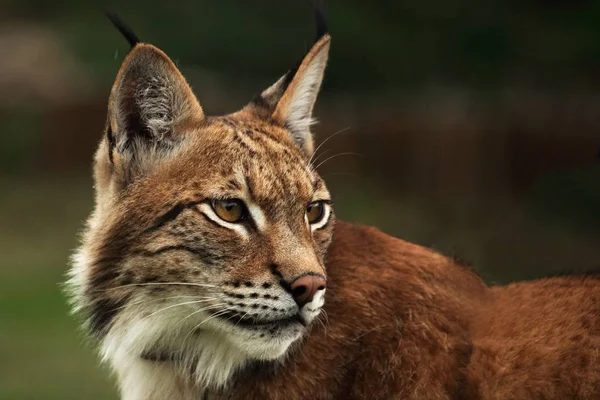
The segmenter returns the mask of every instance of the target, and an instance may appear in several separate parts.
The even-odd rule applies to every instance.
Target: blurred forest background
[[[329,68],[316,113],[321,123],[316,127],[317,143],[331,137],[320,149],[321,170],[332,190],[338,213],[344,219],[375,225],[388,232],[467,261],[491,284],[538,277],[564,271],[600,271],[600,160],[595,157],[600,147],[600,2],[591,0],[527,0],[485,1],[451,0],[330,0],[327,7],[333,42]],[[111,84],[128,46],[102,14],[103,7],[117,12],[143,39],[164,49],[179,65],[210,115],[234,111],[291,67],[308,50],[315,33],[310,7],[303,0],[201,0],[170,2],[138,1],[4,0],[0,11],[0,228],[0,399],[116,399],[114,384],[76,328],[61,290],[70,252],[92,206],[91,159],[105,121],[106,104]]]

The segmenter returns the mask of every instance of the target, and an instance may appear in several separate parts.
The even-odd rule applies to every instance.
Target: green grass
[[[0,399],[18,400],[23,399],[106,399],[117,398],[117,392],[107,370],[98,366],[98,359],[92,346],[87,345],[83,336],[78,329],[75,319],[70,316],[66,298],[62,290],[69,255],[76,242],[76,235],[91,207],[91,183],[80,180],[1,180],[2,194],[0,205],[3,209],[0,228],[0,242],[2,246],[2,260],[0,266]]]

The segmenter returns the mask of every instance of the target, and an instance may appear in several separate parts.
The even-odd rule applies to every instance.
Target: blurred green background
[[[566,271],[600,271],[600,161],[594,157],[600,146],[600,2],[589,0],[529,0],[509,1],[421,0],[377,1],[331,0],[327,6],[333,40],[330,66],[316,112],[321,123],[316,127],[317,143],[330,138],[320,149],[321,170],[333,192],[338,214],[343,218],[379,226],[383,230],[472,263],[488,283],[503,283]],[[210,114],[234,111],[291,67],[309,47],[315,33],[310,8],[303,0],[202,0],[171,2],[21,1],[3,2],[0,25],[0,215],[0,399],[116,399],[113,381],[79,331],[60,290],[70,255],[92,203],[91,158],[104,124],[107,94],[128,45],[101,15],[103,7],[119,13],[144,40],[158,45],[177,62]]]

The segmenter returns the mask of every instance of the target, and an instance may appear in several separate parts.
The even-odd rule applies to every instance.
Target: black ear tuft
[[[315,18],[317,30],[317,41],[326,34],[328,33],[328,29],[326,21],[325,13],[324,0],[311,0],[313,6],[315,11]]]
[[[123,22],[119,16],[109,11],[105,11],[106,16],[126,39],[129,43],[132,48],[141,42],[137,36],[127,24]]]

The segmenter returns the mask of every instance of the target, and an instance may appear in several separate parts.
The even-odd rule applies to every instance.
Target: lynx
[[[75,311],[85,317],[87,330],[98,344],[102,358],[116,373],[123,400],[262,399],[600,399],[600,278],[592,276],[551,278],[489,288],[475,272],[432,250],[385,235],[376,229],[336,221],[330,194],[313,165],[312,111],[323,79],[331,40],[321,11],[317,8],[317,39],[300,63],[239,111],[225,116],[208,116],[174,63],[158,48],[142,42],[114,15],[112,19],[131,44],[110,94],[105,131],[95,156],[95,207],[74,259],[69,282]]]

